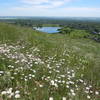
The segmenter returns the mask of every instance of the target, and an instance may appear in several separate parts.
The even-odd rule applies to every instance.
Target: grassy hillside
[[[62,96],[67,98],[67,100],[100,100],[100,44],[88,39],[81,38],[74,38],[68,35],[64,34],[48,34],[32,30],[33,29],[23,27],[13,26],[8,24],[0,23],[0,97],[4,100],[48,100],[49,97],[54,97],[54,100],[61,100]]]

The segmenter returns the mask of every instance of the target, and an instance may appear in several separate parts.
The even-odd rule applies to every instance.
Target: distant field
[[[3,23],[0,23],[0,99],[7,100],[47,100],[51,97],[52,97],[56,100],[61,100],[62,96],[67,98],[67,100],[100,100],[100,43],[98,43],[92,40],[83,38],[78,38],[74,34],[75,38],[71,36],[64,34],[48,34],[36,31],[29,28],[12,25]]]

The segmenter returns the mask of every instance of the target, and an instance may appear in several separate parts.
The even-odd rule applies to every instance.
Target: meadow
[[[75,35],[70,36],[66,34],[48,34],[36,31],[29,28],[12,25],[3,23],[0,23],[0,98],[3,100],[47,100],[51,97],[52,97],[56,100],[61,100],[63,96],[64,97],[65,97],[69,100],[100,100],[100,43],[98,43],[90,39],[82,38]]]

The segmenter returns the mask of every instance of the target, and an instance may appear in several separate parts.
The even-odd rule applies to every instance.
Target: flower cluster
[[[96,98],[98,98],[100,94],[100,90],[94,84],[94,83],[87,79],[85,76],[86,67],[88,64],[87,60],[84,58],[79,57],[81,56],[76,56],[76,54],[71,51],[65,50],[64,50],[62,54],[58,55],[50,56],[46,57],[46,55],[41,55],[41,52],[43,52],[36,47],[28,48],[28,50],[23,46],[17,45],[13,45],[1,44],[0,47],[0,63],[1,61],[0,70],[0,92],[2,97],[5,96],[8,98],[17,98],[15,99],[22,98],[26,98],[31,100],[32,99],[31,97],[40,91],[44,90],[45,93],[49,92],[50,96],[56,94],[54,93],[59,93],[62,97],[62,92],[63,90],[63,95],[68,97],[69,99],[73,100],[80,95],[82,98],[84,95],[85,100],[89,99],[92,100],[100,100]],[[43,94],[40,92],[39,92],[39,93]],[[53,98],[49,99],[52,100],[52,99]],[[46,90],[44,89],[47,88]]]
[[[1,92],[2,97],[3,96],[7,96],[9,98],[20,98],[20,91],[18,90],[17,89],[14,93],[13,88],[8,88],[10,89],[6,89],[6,90]]]

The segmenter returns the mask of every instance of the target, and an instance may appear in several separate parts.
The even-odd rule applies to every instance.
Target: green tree
[[[70,34],[72,31],[72,29],[68,27],[64,27],[60,29],[58,29],[59,33],[66,34]]]

